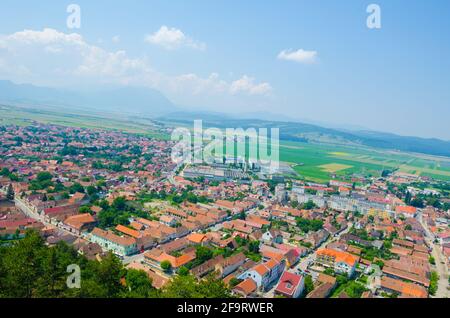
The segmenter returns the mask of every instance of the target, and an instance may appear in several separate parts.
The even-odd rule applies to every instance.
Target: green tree
[[[305,278],[305,289],[304,294],[306,295],[310,293],[310,292],[314,290],[314,284],[311,276],[310,275],[306,275]]]
[[[200,264],[205,262],[212,258],[213,256],[213,251],[210,249],[204,246],[197,246],[196,249],[196,262],[197,260]]]
[[[165,260],[163,261],[162,261],[160,265],[162,269],[166,272],[170,272],[172,268],[172,266],[170,262],[171,261]]]
[[[178,272],[177,270],[178,275],[185,276],[189,274],[189,269],[187,267],[183,266],[181,266],[178,270]]]
[[[151,281],[145,272],[141,270],[130,269],[127,273],[126,278],[126,283],[129,291],[125,297],[140,298],[147,298],[156,296],[156,290],[152,285]]]
[[[7,189],[7,193],[6,196],[7,200],[13,201],[15,196],[14,190],[11,184],[10,183]]]

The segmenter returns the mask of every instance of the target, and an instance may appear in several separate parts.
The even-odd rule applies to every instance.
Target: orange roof
[[[136,240],[134,238],[128,237],[122,237],[117,235],[110,231],[105,231],[99,228],[94,228],[94,229],[91,233],[91,234],[102,238],[123,246],[129,246],[135,244],[136,244]]]
[[[270,270],[263,264],[259,264],[257,265],[252,269],[254,270],[259,274],[262,276],[263,276]]]
[[[396,213],[402,213],[411,214],[415,214],[416,212],[416,208],[411,206],[397,206],[396,209]]]
[[[253,292],[257,289],[257,286],[253,279],[247,278],[249,279],[246,279],[237,285],[235,288],[236,289],[243,292],[246,296],[247,295]]]
[[[337,262],[343,262],[351,266],[352,266],[358,261],[357,257],[349,253],[337,250],[325,248],[326,249],[321,249],[317,251],[317,255],[321,255],[334,258],[336,263]]]
[[[172,266],[172,267],[177,268],[184,265],[188,263],[196,258],[194,253],[187,253],[182,255],[178,257],[175,257],[165,253],[163,253],[157,258],[160,263],[166,260],[170,262]]]
[[[416,284],[406,282],[396,279],[391,278],[384,275],[381,279],[381,286],[388,289],[396,291],[400,293],[402,297],[413,298],[427,298],[428,294],[427,289],[423,287]]]
[[[123,233],[135,238],[139,238],[141,236],[139,232],[139,231],[134,230],[129,228],[122,225],[117,225],[116,228],[116,230]]]
[[[284,257],[284,255],[280,253],[275,252],[268,250],[262,252],[263,256],[270,259],[274,259],[280,262]]]
[[[81,214],[68,217],[64,222],[65,223],[70,226],[75,227],[73,228],[79,229],[84,225],[86,224],[95,222],[95,220],[93,216],[88,213],[84,213],[86,214]]]
[[[200,244],[201,243],[205,240],[207,239],[206,235],[197,233],[192,233],[186,238],[190,241],[194,243]]]

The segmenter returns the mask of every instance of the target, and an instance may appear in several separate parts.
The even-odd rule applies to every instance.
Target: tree
[[[95,187],[91,185],[89,186],[88,186],[86,190],[88,195],[91,196],[92,196],[98,192],[96,187]]]
[[[126,209],[126,198],[124,197],[118,197],[113,201],[112,206],[115,209],[121,211]]]
[[[190,275],[183,276],[177,275],[165,286],[162,292],[162,297],[173,298],[230,298],[232,295],[221,279],[216,279],[213,274],[209,275],[204,279],[199,282],[193,275],[189,274]]]
[[[189,269],[187,267],[183,266],[181,266],[178,270],[178,272],[177,270],[178,275],[185,276],[189,274]]]
[[[196,290],[196,285],[197,283],[193,275],[189,275],[183,276],[177,275],[164,287],[163,292],[163,297],[170,298],[200,298]]]
[[[3,176],[7,177],[8,175],[9,177],[10,173],[9,169],[5,167],[6,168],[4,168],[0,171],[0,175]]]
[[[202,246],[197,246],[196,249],[196,262],[197,260],[200,264],[205,262],[212,258],[213,256],[213,251],[206,247]]]
[[[429,256],[429,263],[433,265],[437,264],[436,263],[435,258],[433,256]]]
[[[7,191],[6,198],[11,201],[13,201],[15,196],[14,190],[11,184],[9,184]]]
[[[84,213],[89,213],[91,214],[92,212],[88,206],[83,206],[79,208],[79,213],[83,214]]]
[[[242,280],[238,279],[235,277],[234,277],[230,279],[229,284],[230,288],[233,288],[242,282]]]
[[[160,265],[162,269],[166,272],[170,272],[172,268],[172,266],[170,262],[171,261],[165,260],[163,261],[162,261]]]
[[[302,205],[302,209],[307,210],[311,210],[315,208],[316,206],[314,202],[310,200],[308,201]]]
[[[248,245],[248,250],[253,253],[259,253],[260,243],[260,242],[256,240],[254,241],[250,241]]]
[[[405,200],[405,203],[409,205],[411,202],[412,197],[410,192],[408,190],[405,195],[404,202]]]
[[[314,290],[314,284],[311,276],[310,275],[306,275],[305,278],[305,295],[309,294],[310,292]]]
[[[429,293],[432,295],[435,295],[438,289],[438,284],[439,276],[437,272],[433,271],[431,273],[429,289]]]
[[[198,284],[197,289],[200,296],[207,298],[230,298],[231,294],[222,279],[215,278],[214,273],[210,273],[206,278],[201,280]]]
[[[126,278],[126,282],[129,292],[126,296],[134,298],[148,298],[156,295],[156,289],[152,286],[152,282],[144,271],[140,270],[130,269],[127,273]]]
[[[417,197],[412,200],[411,201],[411,206],[418,208],[423,208],[424,206],[423,200],[420,198]]]

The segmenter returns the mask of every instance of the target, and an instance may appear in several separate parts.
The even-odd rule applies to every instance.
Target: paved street
[[[423,221],[422,214],[419,214],[417,218],[425,230],[426,234],[426,238],[429,245],[433,249],[431,254],[434,258],[436,263],[436,270],[439,276],[438,289],[435,296],[430,296],[437,298],[449,298],[449,293],[448,289],[449,285],[448,280],[449,277],[448,266],[446,259],[442,252],[440,245],[434,243],[434,237],[429,229],[427,224]]]

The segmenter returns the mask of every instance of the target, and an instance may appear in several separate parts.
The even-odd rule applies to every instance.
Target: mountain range
[[[401,136],[394,134],[366,130],[350,129],[327,128],[316,124],[300,122],[296,120],[290,120],[285,116],[270,116],[274,118],[282,118],[278,120],[272,120],[262,117],[248,114],[240,116],[220,113],[187,111],[173,103],[158,90],[140,87],[110,87],[93,90],[73,90],[54,88],[40,87],[28,84],[15,84],[9,81],[0,81],[0,103],[9,103],[30,106],[37,108],[49,108],[63,110],[67,109],[88,110],[106,113],[112,113],[136,116],[145,116],[169,122],[177,122],[192,125],[194,119],[202,119],[205,126],[223,128],[232,127],[245,129],[251,127],[280,128],[280,139],[295,141],[359,145],[385,149],[411,152],[450,157],[450,142],[434,138],[426,138]]]
[[[157,90],[141,87],[131,87],[131,86],[112,88],[103,88],[92,90],[71,90],[55,88],[39,87],[28,84],[15,84],[9,81],[0,81],[0,102],[21,104],[45,107],[61,108],[66,107],[70,108],[92,110],[97,111],[121,113],[132,115],[136,115],[157,116],[178,109],[162,93]]]

